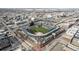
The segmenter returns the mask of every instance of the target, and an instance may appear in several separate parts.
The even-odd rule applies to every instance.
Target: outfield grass
[[[37,26],[39,27],[34,27],[31,29],[32,33],[40,32],[45,33],[49,32],[47,31],[49,30],[41,26]]]

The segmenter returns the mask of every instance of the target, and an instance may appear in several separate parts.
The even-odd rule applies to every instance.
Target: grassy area
[[[41,26],[36,26],[38,27],[34,27],[31,29],[32,33],[40,32],[44,33],[48,32],[48,29],[45,28]]]

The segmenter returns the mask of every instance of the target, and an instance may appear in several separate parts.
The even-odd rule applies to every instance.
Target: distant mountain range
[[[0,8],[0,12],[22,12],[29,11],[27,12],[36,11],[42,11],[51,12],[55,11],[62,12],[60,11],[66,12],[67,11],[68,12],[79,11],[79,8]]]

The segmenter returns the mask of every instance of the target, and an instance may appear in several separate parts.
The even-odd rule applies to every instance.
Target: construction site
[[[73,9],[75,8],[69,9],[70,8],[64,9],[65,8],[60,9],[48,8],[21,8],[23,9],[19,8],[3,8],[5,9],[0,9],[0,51],[79,51],[79,9]]]

